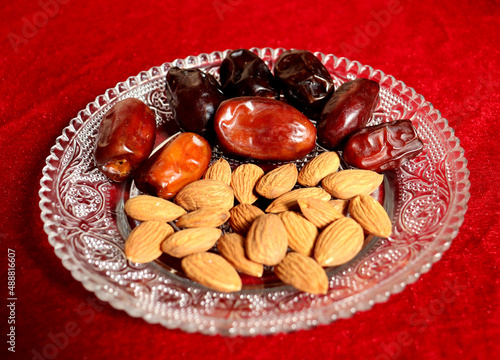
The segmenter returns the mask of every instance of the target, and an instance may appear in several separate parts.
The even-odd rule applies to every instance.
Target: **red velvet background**
[[[499,1],[485,0],[429,0],[305,1],[291,0],[129,1],[109,2],[93,0],[19,0],[2,2],[0,6],[0,159],[2,179],[0,199],[1,223],[0,235],[2,331],[1,350],[14,359],[32,359],[33,351],[62,359],[234,358],[239,359],[488,359],[499,353],[500,320],[499,307],[498,238],[500,234],[498,182],[500,161],[498,141],[500,107],[499,52]],[[296,48],[331,53],[357,60],[394,76],[413,88],[434,104],[454,128],[469,161],[471,196],[465,220],[451,247],[427,274],[385,303],[375,305],[372,310],[312,330],[269,336],[227,338],[186,333],[148,324],[106,304],[91,304],[96,298],[71,276],[55,255],[43,230],[38,203],[39,182],[44,161],[56,139],[74,116],[98,95],[117,83],[163,62],[211,51],[251,46]],[[16,354],[7,353],[7,248],[16,250]],[[53,351],[54,335],[71,332],[68,343]]]

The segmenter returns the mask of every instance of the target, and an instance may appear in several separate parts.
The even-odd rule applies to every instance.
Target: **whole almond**
[[[132,218],[139,221],[145,221],[158,220],[166,222],[174,220],[187,212],[183,208],[167,200],[155,196],[145,195],[139,195],[126,200],[124,207],[125,213]]]
[[[271,266],[278,264],[284,257],[287,251],[288,244],[285,226],[278,216],[274,214],[265,214],[256,219],[251,226],[247,235],[245,243],[245,247],[246,253],[249,259],[255,262]]]
[[[318,235],[318,231],[317,227],[300,214],[293,211],[286,211],[279,214],[280,217],[286,229],[288,240],[288,246],[293,250],[304,255],[308,256],[312,255],[316,238]]]
[[[242,287],[242,282],[237,272],[231,264],[221,256],[213,253],[205,252],[190,255],[182,259],[181,266],[187,277],[192,280],[208,288],[222,292],[229,292],[240,291]]]
[[[252,164],[244,164],[237,167],[232,174],[231,179],[231,186],[234,191],[234,195],[239,202],[242,203],[252,204],[258,199],[258,195],[255,191],[255,187],[257,183],[264,174],[264,172],[261,168],[256,165]]]
[[[340,158],[336,152],[325,152],[320,154],[308,162],[301,170],[298,175],[298,181],[300,185],[307,186],[317,186],[321,181],[324,178],[330,174],[335,173],[338,169],[340,165]]]
[[[392,231],[392,224],[388,215],[382,205],[372,197],[368,195],[361,195],[355,197],[350,201],[349,210],[351,217],[356,220],[367,233],[381,237],[387,237],[391,235]]]
[[[264,212],[259,208],[253,205],[247,204],[239,204],[230,210],[230,215],[229,223],[232,229],[237,233],[242,235],[246,235],[251,225],[255,219],[264,214]]]
[[[198,252],[206,251],[212,248],[220,237],[221,235],[221,230],[216,228],[201,227],[199,228],[195,228],[187,229],[175,232],[164,240],[161,245],[162,251],[174,257],[180,258]]]
[[[247,258],[245,252],[245,238],[239,234],[233,233],[229,233],[220,238],[217,243],[217,248],[222,256],[237,270],[249,275],[257,277],[262,277],[263,273],[263,265],[252,261]]]
[[[203,179],[211,179],[218,180],[230,186],[231,178],[231,168],[228,162],[224,158],[220,158],[209,167],[204,174]]]
[[[218,180],[208,179],[203,179],[190,183],[181,189],[175,198],[175,203],[188,211],[192,211],[206,207],[218,207],[229,210],[234,204],[234,195],[231,187]]]
[[[327,275],[324,269],[313,259],[300,253],[290,252],[286,256],[274,269],[274,272],[281,281],[294,287],[299,290],[313,294],[326,294],[328,290],[329,284]]]
[[[176,226],[180,228],[212,227],[217,227],[221,225],[229,219],[230,215],[228,210],[220,208],[215,207],[206,207],[188,213],[181,216],[176,222]]]
[[[363,228],[354,220],[348,217],[344,217],[333,222],[321,232],[317,239],[314,253],[314,257],[321,266],[337,266],[345,263],[353,259],[359,252],[363,246],[364,238]]]
[[[302,188],[291,191],[282,195],[277,198],[267,207],[266,212],[273,213],[277,213],[290,210],[298,210],[299,206],[297,200],[301,198],[315,198],[326,201],[330,200],[331,196],[323,189],[318,187],[312,187],[308,188]]]
[[[301,211],[304,216],[313,224],[320,229],[324,228],[334,221],[344,216],[336,210],[333,206],[326,201],[313,198],[304,198],[302,199],[298,199],[298,203]]]
[[[348,210],[349,200],[337,199],[333,199],[328,201],[328,203],[332,205],[337,211],[345,216],[346,215],[347,215]]]
[[[354,169],[350,170],[346,170],[337,172],[327,176],[327,177],[322,180],[322,185],[325,190],[335,198],[344,199],[350,199],[357,195],[368,195],[378,188],[383,183],[383,175],[369,170],[363,170]]]
[[[161,256],[162,252],[161,248],[161,244],[168,236],[174,232],[173,227],[162,221],[145,221],[131,231],[125,243],[124,249],[127,259],[136,263],[146,263],[154,260]]]
[[[293,189],[297,181],[298,172],[295,163],[290,163],[279,167],[269,172],[262,177],[257,184],[255,189],[257,193],[269,199],[274,199],[283,194]]]

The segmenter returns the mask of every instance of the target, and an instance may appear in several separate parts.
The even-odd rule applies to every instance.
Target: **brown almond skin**
[[[227,221],[230,216],[229,212],[225,209],[213,207],[205,207],[185,214],[177,219],[176,226],[180,228],[212,227],[217,227],[221,225]]]
[[[392,231],[392,224],[390,218],[381,204],[374,198],[368,195],[361,195],[355,197],[350,201],[349,210],[351,217],[359,223],[367,233],[373,235],[381,237],[387,237],[391,235]]]
[[[285,226],[288,238],[288,245],[292,250],[307,256],[311,256],[313,253],[315,241],[318,235],[318,228],[302,215],[293,211],[286,211],[279,214],[280,218]]]
[[[231,173],[232,173],[230,165],[224,158],[220,158],[208,168],[203,176],[203,179],[212,179],[221,181],[226,184],[230,186],[231,178]]]
[[[182,188],[177,195],[174,202],[188,211],[192,211],[206,207],[219,207],[228,210],[232,208],[234,204],[234,194],[232,188],[219,180],[203,179],[191,183]]]
[[[337,172],[329,175],[322,180],[322,187],[335,198],[348,200],[358,195],[366,195],[371,193],[377,189],[382,183],[384,179],[384,176],[373,171],[356,169],[350,169]]]
[[[257,193],[268,199],[274,199],[289,191],[291,191],[297,182],[298,173],[296,165],[293,163],[289,163],[272,170],[264,175],[257,184],[255,189]]]
[[[229,233],[220,238],[217,243],[217,248],[222,256],[237,270],[251,276],[262,277],[263,273],[263,265],[252,261],[247,258],[245,252],[245,238],[239,234],[233,233]]]
[[[306,186],[318,186],[323,178],[331,174],[336,172],[339,168],[340,164],[340,158],[336,152],[324,152],[315,157],[308,162],[301,170],[298,175],[297,180],[301,185]]]
[[[288,243],[286,231],[284,224],[276,214],[267,214],[259,217],[253,222],[246,237],[245,247],[246,253],[249,259],[255,262],[270,266],[278,264],[284,257],[287,251]]]
[[[316,187],[312,187],[308,188],[304,188],[296,189],[282,195],[277,198],[266,208],[266,212],[275,213],[291,210],[298,210],[299,206],[297,200],[301,198],[305,198],[312,197],[326,201],[330,200],[331,197],[324,189]]]
[[[299,159],[303,157],[313,150],[316,144],[316,129],[310,120],[293,107],[281,101],[277,100],[259,97],[240,97],[227,100],[221,103],[216,113],[214,122],[218,143],[223,152],[228,155],[246,159],[250,158],[265,161],[289,161]]]
[[[344,216],[336,210],[333,206],[326,201],[321,200],[313,198],[306,198],[304,199],[299,199],[298,202],[301,211],[304,216],[313,224],[320,229],[324,228],[334,221]]]
[[[133,98],[129,98],[118,102],[106,113],[99,127],[94,157],[96,167],[110,179],[116,182],[121,182],[130,177],[133,173],[148,157],[151,153],[153,149],[156,136],[156,124],[155,115],[148,106],[138,99]]]
[[[160,220],[166,222],[175,220],[187,212],[181,207],[167,200],[155,196],[145,195],[139,195],[126,200],[124,207],[125,213],[132,218],[139,221],[145,221]]]
[[[173,257],[181,258],[194,253],[199,252],[207,251],[213,247],[221,235],[221,230],[216,228],[201,227],[197,228],[191,228],[178,231],[169,236],[162,242],[161,247],[162,251]]]
[[[151,156],[137,171],[134,177],[135,183],[138,189],[146,193],[153,194],[165,199],[172,199],[184,186],[201,178],[209,165],[212,153],[209,143],[199,135],[192,133],[181,133]]]
[[[162,221],[147,221],[142,223],[131,231],[125,243],[124,251],[127,258],[129,260],[136,263],[144,263],[151,262],[162,255],[161,244],[164,240],[166,238],[174,232],[173,227]]]
[[[246,235],[252,224],[254,220],[265,213],[259,208],[253,205],[249,204],[239,204],[231,209],[230,212],[231,218],[230,216],[229,222],[232,229],[237,233],[242,235]]]
[[[237,200],[241,203],[253,204],[258,198],[258,195],[255,190],[255,186],[264,174],[264,172],[259,166],[252,164],[242,164],[235,169],[232,174],[231,179],[231,187],[233,188],[234,194]]]

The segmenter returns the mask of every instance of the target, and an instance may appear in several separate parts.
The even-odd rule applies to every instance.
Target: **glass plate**
[[[110,182],[93,166],[93,152],[98,126],[103,116],[117,101],[130,97],[140,98],[154,110],[157,121],[165,131],[159,139],[178,130],[167,103],[164,89],[166,72],[173,66],[203,69],[218,77],[218,67],[229,50],[179,59],[150,69],[117,84],[80,111],[57,139],[46,161],[41,181],[40,198],[41,217],[50,243],[63,264],[83,286],[102,300],[134,317],[141,317],[150,323],[159,323],[166,327],[207,334],[240,335],[270,334],[308,328],[351,316],[358,311],[370,309],[375,303],[386,301],[391,294],[401,292],[406,285],[414,282],[438,260],[456,235],[466,212],[470,184],[463,150],[448,123],[434,107],[411,88],[389,75],[354,61],[320,53],[316,54],[333,76],[336,85],[358,77],[373,79],[381,84],[381,98],[370,125],[410,117],[425,146],[423,153],[396,171],[385,173],[384,204],[393,222],[393,235],[386,239],[374,238],[352,262],[328,271],[330,281],[328,295],[312,296],[282,284],[270,275],[258,283],[248,281],[241,292],[228,294],[211,291],[186,279],[173,264],[161,260],[143,265],[127,262],[123,250],[128,225],[122,205],[132,189],[130,183],[118,185]],[[285,49],[252,48],[270,67]]]

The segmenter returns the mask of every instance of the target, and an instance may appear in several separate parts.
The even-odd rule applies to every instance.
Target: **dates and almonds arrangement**
[[[126,99],[119,102],[105,115],[99,128],[95,152],[95,166],[112,181],[119,182],[132,178],[142,194],[125,201],[125,213],[139,223],[130,233],[125,242],[125,254],[131,262],[145,263],[155,260],[164,253],[181,259],[181,267],[188,278],[211,289],[223,292],[239,291],[242,287],[241,273],[262,278],[265,267],[271,267],[280,280],[300,290],[313,294],[326,294],[329,285],[325,268],[342,265],[353,259],[362,249],[367,235],[389,237],[393,226],[382,205],[370,195],[383,183],[383,172],[397,168],[422,152],[423,146],[410,120],[398,120],[374,126],[367,126],[379,99],[379,83],[363,78],[347,81],[336,89],[328,71],[313,53],[303,50],[288,50],[279,55],[272,72],[261,58],[249,50],[239,49],[228,53],[220,66],[220,83],[210,74],[199,69],[170,68],[166,77],[166,95],[175,118],[183,131],[152,154],[156,133],[155,116],[147,105],[136,99]],[[225,156],[238,160],[242,164],[234,168],[223,158],[211,163],[213,146],[218,146]],[[294,161],[303,159],[316,148],[317,143],[325,150],[298,169]],[[340,171],[341,157],[352,168]]]

